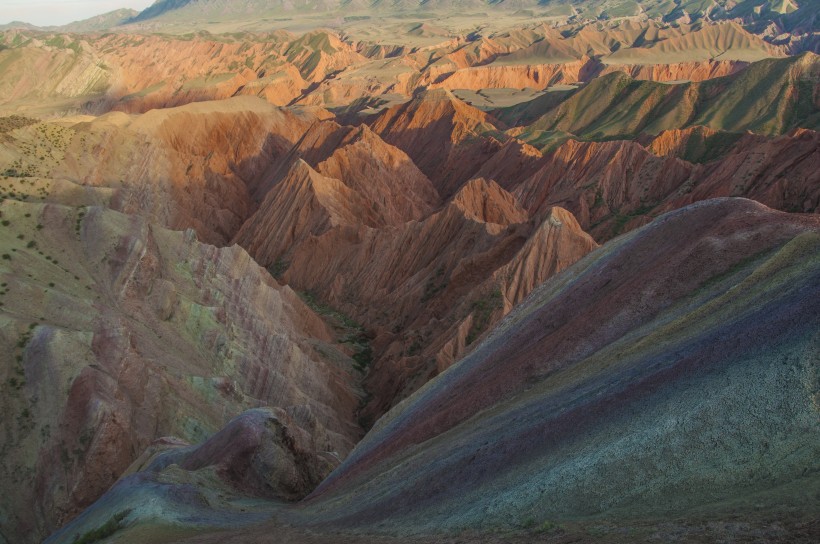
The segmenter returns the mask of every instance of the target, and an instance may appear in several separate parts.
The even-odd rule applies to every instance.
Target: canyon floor
[[[16,23],[0,26],[0,489],[0,543],[421,542],[816,542],[820,537],[820,23],[812,1],[667,5],[640,1],[496,5],[483,2],[377,5],[311,2],[284,8],[266,0],[159,1],[141,13],[125,10],[51,29]]]

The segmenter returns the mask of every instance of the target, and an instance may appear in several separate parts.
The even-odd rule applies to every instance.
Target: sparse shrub
[[[289,266],[288,262],[281,258],[278,258],[275,263],[268,268],[269,273],[275,278],[279,278],[282,276]]]
[[[475,341],[484,331],[487,327],[491,316],[495,310],[501,308],[502,304],[502,295],[499,289],[495,289],[488,295],[474,302],[471,308],[474,312],[472,325],[466,339],[466,344],[468,345]]]
[[[422,348],[421,342],[417,339],[415,339],[412,344],[408,348],[406,352],[408,356],[414,356],[420,353]]]

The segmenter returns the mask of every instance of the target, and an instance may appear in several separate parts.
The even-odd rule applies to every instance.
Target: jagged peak
[[[416,103],[440,101],[457,102],[463,102],[448,89],[444,88],[428,88],[416,94],[413,100]]]
[[[323,186],[328,181],[332,179],[324,176],[312,167],[303,158],[297,158],[291,165],[282,183],[283,187],[288,186],[293,186],[294,184],[307,183],[312,187],[317,186]]]
[[[574,215],[569,211],[559,206],[553,206],[546,211],[541,222],[541,228],[565,227],[578,232],[584,232]]]
[[[405,106],[405,110],[413,112],[425,112],[429,109],[434,109],[440,116],[443,110],[453,116],[461,118],[465,120],[470,119],[477,123],[490,123],[490,118],[488,114],[468,104],[453,94],[450,90],[443,88],[439,88],[429,89],[429,88],[416,94],[412,100],[400,106]]]
[[[354,224],[361,220],[368,222],[373,221],[369,216],[368,204],[360,194],[335,177],[326,176],[316,170],[301,157],[294,161],[282,182],[277,186],[277,190],[271,192],[271,198],[279,198],[283,196],[286,200],[292,201],[299,198],[314,199],[322,207],[330,219],[331,224]],[[302,213],[299,209],[295,211]]]
[[[383,147],[381,146],[390,146],[385,141],[368,126],[365,124],[361,124],[349,131],[343,139],[340,145],[349,145],[361,142],[367,145]]]
[[[475,221],[505,225],[527,222],[528,218],[526,211],[521,207],[513,195],[505,190],[493,180],[487,180],[483,178],[476,178],[467,182],[452,198],[449,205],[459,210],[464,216]]]

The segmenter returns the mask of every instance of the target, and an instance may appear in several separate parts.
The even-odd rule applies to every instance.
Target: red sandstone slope
[[[279,260],[287,260],[296,246],[312,235],[318,235],[331,227],[341,225],[363,225],[375,228],[421,219],[431,213],[440,200],[431,183],[402,151],[385,143],[367,127],[344,127],[330,121],[313,124],[284,158],[271,164],[263,177],[263,187],[271,187],[256,211],[236,234],[235,242],[246,248],[261,265],[269,266]]]
[[[493,120],[485,113],[464,103],[447,90],[433,90],[421,93],[409,102],[386,109],[369,122],[371,128],[387,142],[405,151],[422,171],[431,179],[442,196],[449,196],[455,193],[460,184],[471,178],[481,165],[502,146],[495,137],[503,137],[497,130]]]
[[[285,178],[270,190],[256,213],[243,226],[236,236],[237,243],[248,250],[257,262],[269,266],[289,254],[294,246],[314,235],[319,235],[335,225],[353,225],[374,220],[369,201],[338,179],[326,177],[318,173],[303,160],[299,159],[292,166]]]
[[[124,212],[143,215],[156,223],[177,229],[194,228],[201,239],[210,243],[225,244],[256,208],[252,196],[269,166],[287,154],[303,133],[327,112],[303,108],[280,109],[255,98],[241,97],[223,101],[191,104],[178,108],[155,110],[139,116],[112,113],[96,118],[82,117],[28,127],[5,142],[0,156],[6,169],[20,175],[23,182],[30,178],[42,179],[48,187],[47,198],[52,202],[72,204],[103,204]]]
[[[343,138],[332,154],[316,166],[317,170],[327,176],[342,180],[372,203],[373,209],[380,220],[371,226],[381,226],[426,217],[439,203],[439,196],[431,183],[404,152],[387,144],[366,125],[362,125]]]
[[[423,220],[379,229],[349,224],[336,226],[294,244],[282,279],[298,290],[315,292],[322,300],[362,323],[372,336],[374,364],[368,375],[367,386],[373,398],[362,414],[371,420],[457,359],[478,337],[544,279],[571,264],[596,246],[567,211],[555,209],[543,219],[529,217],[509,193],[493,182],[477,179],[467,183],[445,207]]]

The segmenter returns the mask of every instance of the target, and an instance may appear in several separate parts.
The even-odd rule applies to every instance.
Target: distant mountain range
[[[399,12],[449,12],[466,10],[499,10],[532,11],[534,15],[564,16],[570,21],[608,20],[626,17],[643,17],[666,22],[690,22],[700,20],[739,20],[759,33],[767,33],[771,39],[782,33],[804,33],[820,31],[820,0],[747,0],[741,1],[723,0],[707,3],[695,0],[665,3],[648,0],[594,0],[579,2],[560,0],[399,0],[388,2],[376,0],[158,0],[141,12],[128,9],[121,9],[62,26],[40,27],[18,21],[0,26],[0,30],[15,28],[83,32],[106,30],[120,25],[146,23],[213,21],[250,19],[265,16],[301,13],[317,14],[343,11],[347,14],[362,12],[390,13]]]
[[[82,33],[106,30],[129,22],[141,14],[139,11],[124,8],[94,16],[90,18],[69,23],[65,25],[40,27],[21,21],[14,21],[8,24],[0,25],[0,30],[18,29],[52,31],[71,32]]]
[[[386,11],[407,10],[443,11],[468,9],[528,9],[551,12],[569,17],[609,19],[644,15],[651,18],[673,21],[681,19],[692,20],[704,18],[715,20],[740,18],[750,21],[759,20],[798,23],[817,26],[819,0],[766,0],[762,3],[756,0],[741,1],[723,0],[707,3],[695,0],[688,0],[672,3],[664,3],[647,0],[617,0],[613,1],[593,0],[581,2],[571,2],[563,0],[399,0],[388,2],[381,0],[297,0],[292,2],[283,0],[157,0],[154,4],[132,18],[130,22],[138,22],[165,17],[186,16],[223,16],[232,17],[264,12],[306,12],[372,10]],[[800,11],[800,18],[789,15]]]

